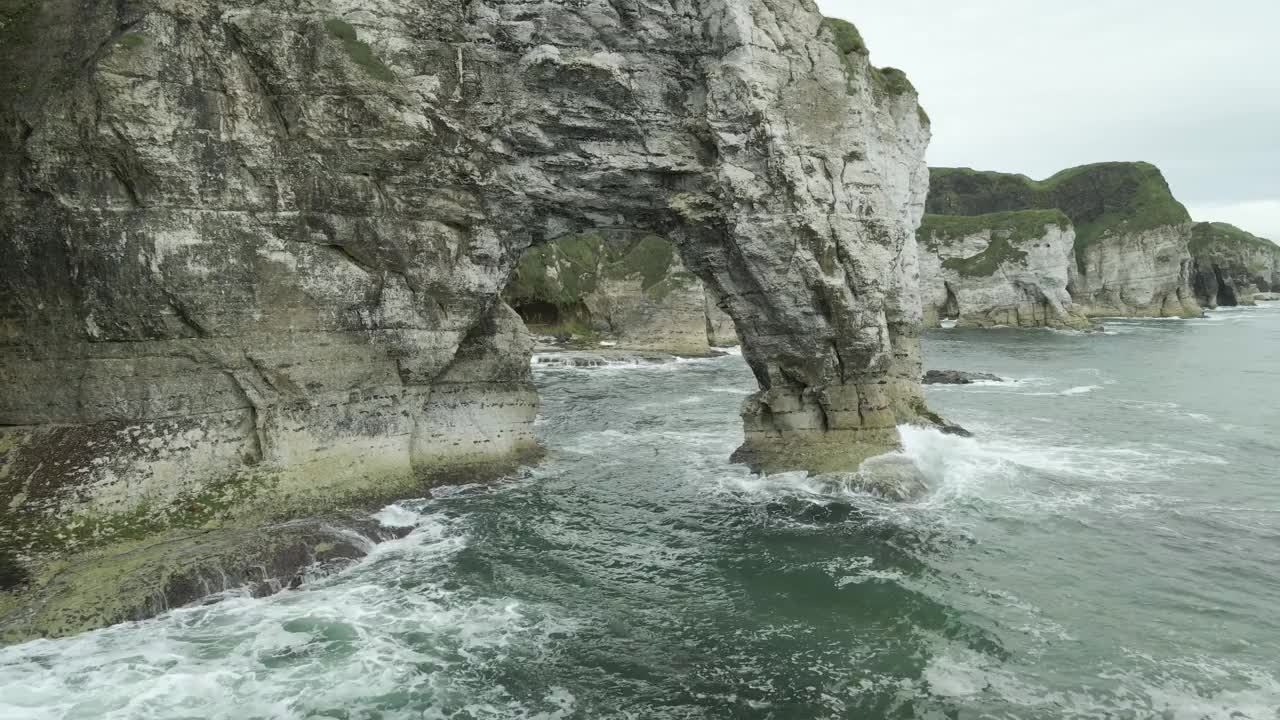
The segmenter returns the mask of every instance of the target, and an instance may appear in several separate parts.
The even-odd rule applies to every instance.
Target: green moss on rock
[[[987,234],[989,243],[982,253],[968,258],[946,258],[942,263],[943,267],[971,277],[992,275],[1006,262],[1024,260],[1027,254],[1018,246],[1044,238],[1047,227],[1056,226],[1064,230],[1072,227],[1069,218],[1059,210],[1025,210],[969,216],[926,215],[917,233],[918,241],[934,251],[942,243],[976,235]]]
[[[876,68],[869,61],[869,51],[857,27],[848,21],[836,18],[823,17],[821,27],[830,32],[831,40],[842,60],[848,82],[847,87],[848,94],[856,94],[858,85],[855,81],[857,74],[866,71],[872,94],[878,99],[897,98],[908,94],[917,95],[916,89],[902,70],[891,67]],[[930,117],[918,103],[916,109],[919,122],[923,125],[931,125]]]
[[[125,33],[116,38],[115,42],[117,46],[127,49],[135,49],[140,47],[145,44],[145,40],[144,36],[138,33],[129,32],[131,33]]]
[[[391,82],[397,79],[395,75],[376,55],[367,43],[359,40],[357,31],[348,23],[340,19],[335,18],[325,21],[324,26],[330,36],[341,41],[346,52],[350,59],[364,70],[371,77],[382,82]]]
[[[917,232],[917,240],[931,248],[936,248],[939,242],[959,239],[981,233],[1003,236],[1016,245],[1026,241],[1038,240],[1043,237],[1047,226],[1056,226],[1063,230],[1071,228],[1071,220],[1063,213],[1057,209],[1012,211],[972,216],[925,215]]]
[[[882,68],[871,68],[871,76],[875,90],[880,96],[899,96],[909,93],[917,92],[904,71],[891,67]]]
[[[864,55],[869,55],[869,51],[858,29],[853,23],[837,18],[824,17],[821,24],[831,32],[835,45],[842,55],[853,53]]]
[[[1191,219],[1185,207],[1174,198],[1164,177],[1156,166],[1143,162],[1109,162],[1070,168],[1039,182],[1024,175],[972,170],[968,168],[931,168],[930,190],[926,208],[926,213],[946,215],[977,215],[1028,209],[1059,209],[1075,224],[1077,261],[1083,264],[1085,252],[1090,245],[1111,234],[1140,232],[1166,226],[1187,224]]]

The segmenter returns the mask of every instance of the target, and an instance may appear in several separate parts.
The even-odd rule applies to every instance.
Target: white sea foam
[[[1085,394],[1102,388],[1101,386],[1095,385],[1090,385],[1088,386],[1077,386],[1059,392],[1058,395],[1072,395]]]
[[[1103,720],[1116,717],[1157,718],[1172,720],[1234,720],[1275,718],[1280,702],[1280,682],[1274,674],[1256,666],[1203,657],[1158,659],[1130,653],[1131,663],[1122,668],[1103,666],[1098,674],[1102,681],[1063,688],[1044,687],[1037,677],[1022,674],[988,656],[963,647],[944,645],[931,657],[922,674],[920,693],[942,698],[959,699],[980,696],[1035,713],[1050,708],[1053,717],[1068,720]]]
[[[384,508],[372,516],[385,527],[412,527],[417,525],[422,516],[417,512],[397,504],[393,504]]]
[[[229,597],[216,604],[177,609],[151,620],[122,624],[59,640],[42,640],[0,649],[0,718],[142,720],[183,717],[235,720],[252,717],[300,718],[377,705],[409,697],[434,700],[432,707],[464,696],[499,707],[515,707],[501,688],[461,686],[454,669],[517,652],[537,654],[547,634],[572,632],[573,626],[513,600],[498,598],[460,598],[443,584],[445,563],[468,545],[460,521],[406,505],[386,507],[378,517],[394,523],[412,522],[417,528],[405,538],[380,544],[365,560],[316,584],[264,598]],[[565,717],[574,705],[571,693],[555,693],[543,704],[557,711],[543,717]],[[410,712],[387,712],[384,717],[424,717],[425,707]],[[410,593],[399,589],[407,582],[416,586]]]

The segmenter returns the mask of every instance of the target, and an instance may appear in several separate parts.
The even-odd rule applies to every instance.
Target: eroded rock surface
[[[1189,246],[1194,262],[1193,284],[1198,301],[1205,307],[1248,305],[1269,299],[1269,294],[1280,290],[1280,247],[1269,240],[1255,236],[1230,224],[1205,222],[1194,225]]]
[[[536,336],[569,337],[578,344],[587,346],[604,342],[619,349],[694,354],[704,354],[710,351],[706,312],[706,296],[701,282],[684,268],[674,244],[653,234],[605,230],[569,237],[530,248],[521,260],[504,295]]]
[[[1074,309],[1068,287],[1074,256],[1075,231],[1069,219],[1058,210],[1024,210],[972,216],[926,215],[917,234],[920,247],[920,280],[925,327],[937,327],[942,319],[955,320],[958,327],[992,327],[996,326],[1078,328],[1090,327],[1090,322]]]
[[[0,344],[0,509],[6,551],[22,562],[157,532],[397,495],[456,473],[474,477],[529,455],[536,400],[528,377],[528,335],[499,295],[526,247],[599,227],[628,227],[673,239],[686,265],[733,320],[761,389],[744,407],[745,459],[801,467],[818,453],[856,460],[894,445],[897,421],[921,416],[915,229],[924,207],[928,122],[902,72],[873,68],[855,31],[820,17],[812,2],[699,0],[658,7],[603,2],[473,2],[468,4],[129,0],[113,3],[17,0],[0,11]]]
[[[1074,225],[1074,262],[1067,265],[1070,276],[1069,290],[1076,310],[1087,317],[1116,316],[1198,317],[1201,313],[1191,288],[1191,257],[1187,248],[1192,226],[1186,210],[1172,195],[1159,169],[1147,163],[1113,162],[1071,168],[1039,182],[1022,175],[977,171],[966,168],[932,168],[928,208],[930,214],[970,216],[1031,209],[1056,209],[1064,213]]]

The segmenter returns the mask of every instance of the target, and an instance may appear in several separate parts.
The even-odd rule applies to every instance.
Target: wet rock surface
[[[252,528],[230,528],[168,533],[145,541],[83,555],[48,570],[44,576],[29,578],[21,603],[0,604],[0,642],[14,642],[39,637],[57,637],[119,622],[144,619],[192,603],[213,601],[221,592],[238,591],[257,597],[297,587],[307,579],[334,572],[368,553],[377,542],[407,535],[411,528],[386,528],[366,516],[347,514],[278,523]]]
[[[991,381],[1000,382],[1004,380],[1000,377],[990,373],[958,371],[954,370],[927,370],[923,377],[923,384],[971,384],[977,381]]]

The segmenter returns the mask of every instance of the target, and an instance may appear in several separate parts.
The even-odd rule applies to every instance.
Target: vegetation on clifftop
[[[931,248],[936,248],[939,242],[958,239],[985,232],[1002,234],[1016,244],[1028,240],[1035,240],[1044,236],[1046,226],[1055,225],[1064,230],[1071,228],[1070,219],[1059,210],[1022,210],[971,216],[925,214],[917,234],[918,241]]]
[[[1070,220],[1060,211],[1051,209],[1014,211],[971,216],[925,215],[917,232],[918,242],[935,251],[941,243],[978,235],[987,235],[989,241],[988,246],[979,254],[966,258],[946,258],[941,265],[964,276],[991,276],[1003,263],[1024,260],[1027,254],[1018,247],[1026,242],[1034,242],[1044,237],[1047,227],[1056,226],[1064,230],[1071,228]]]
[[[869,51],[858,29],[853,23],[837,18],[823,17],[822,24],[831,30],[836,45],[842,55],[853,53],[864,55],[869,55]]]
[[[916,94],[916,90],[904,71],[891,67],[877,68],[869,63],[869,51],[857,27],[848,21],[836,18],[823,17],[822,26],[830,31],[833,43],[844,62],[846,74],[851,77],[860,71],[860,66],[865,63],[872,91],[877,98],[896,97],[906,94]],[[921,123],[926,125],[930,123],[929,117],[922,107],[917,104],[917,113]]]
[[[1193,226],[1189,249],[1193,256],[1214,252],[1218,248],[1233,250],[1258,251],[1280,254],[1280,246],[1270,240],[1256,236],[1233,225],[1221,222],[1202,222]]]
[[[1070,168],[1039,182],[1024,175],[972,170],[968,168],[931,168],[930,190],[926,208],[928,214],[975,215],[1026,209],[1059,209],[1075,224],[1077,261],[1083,264],[1085,252],[1091,244],[1111,234],[1140,232],[1162,227],[1190,223],[1190,217],[1183,205],[1175,199],[1158,167],[1144,162],[1109,162]]]

